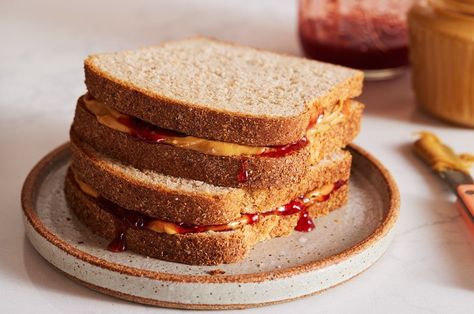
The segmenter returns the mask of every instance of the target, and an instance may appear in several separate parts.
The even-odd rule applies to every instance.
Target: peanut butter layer
[[[178,133],[163,130],[153,126],[124,114],[101,102],[93,98],[89,93],[83,96],[84,104],[88,111],[95,115],[97,121],[101,124],[117,131],[129,134],[143,140],[170,145],[181,148],[189,149],[210,155],[221,156],[236,156],[259,155],[263,154],[267,156],[278,155],[284,154],[286,152],[278,152],[284,147],[289,145],[271,147],[273,146],[252,146],[212,140],[190,136],[184,136]],[[345,119],[344,114],[347,109],[348,101],[341,101],[338,105],[333,108],[331,112],[318,112],[314,113],[308,126],[305,137],[309,141],[314,140],[315,134],[323,128],[328,128],[328,124],[335,124]]]
[[[144,171],[149,170],[176,177],[186,178],[205,182],[216,186],[235,187],[253,190],[263,188],[288,186],[306,180],[308,168],[352,141],[359,131],[363,105],[355,101],[351,101],[343,120],[337,123],[326,124],[328,128],[321,128],[307,145],[287,155],[276,158],[263,155],[229,156],[208,155],[197,151],[165,144],[159,144],[146,141],[138,140],[129,134],[115,130],[98,122],[95,116],[87,110],[81,97],[78,101],[74,122],[71,129],[71,140],[76,143],[85,143],[98,152]],[[241,173],[247,174],[245,180],[238,178]]]
[[[316,203],[327,201],[333,193],[346,184],[346,181],[337,181],[337,182],[326,184],[321,187],[315,189],[308,192],[289,203],[267,211],[258,213],[244,213],[239,217],[227,223],[218,225],[188,225],[178,224],[163,220],[150,218],[144,215],[133,214],[144,222],[142,227],[159,233],[174,234],[193,233],[213,231],[215,232],[235,230],[241,228],[246,225],[250,225],[258,222],[264,217],[272,215],[284,216],[295,215],[307,215],[307,209]],[[99,193],[92,187],[74,175],[74,179],[81,191],[91,197],[98,199],[102,199]],[[119,212],[133,212],[120,208],[120,211],[115,210],[114,215],[118,219]],[[113,212],[112,208],[118,207],[113,203],[108,210]],[[105,203],[110,203],[110,201],[106,201]]]

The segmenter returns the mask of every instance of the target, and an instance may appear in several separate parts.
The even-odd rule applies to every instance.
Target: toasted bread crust
[[[126,240],[128,249],[144,255],[164,260],[194,265],[215,265],[225,263],[233,263],[242,260],[256,243],[273,237],[286,236],[292,233],[297,221],[297,215],[283,217],[279,216],[269,216],[254,225],[249,225],[235,231],[182,234],[170,235],[141,229],[129,228],[126,234]],[[95,200],[81,192],[72,179],[72,175],[68,174],[65,183],[66,198],[69,206],[83,223],[96,233],[108,239],[113,239],[116,233],[113,215],[101,208]],[[340,207],[347,201],[347,187],[343,187],[331,195],[330,199],[324,202],[318,203],[310,209],[310,216],[315,217]]]
[[[246,156],[244,161],[240,156],[214,156],[191,150],[164,144],[152,143],[135,139],[131,136],[112,129],[100,124],[92,114],[85,109],[82,98],[79,98],[73,125],[71,129],[71,137],[74,142],[84,142],[105,155],[131,165],[142,170],[150,170],[173,176],[202,181],[213,185],[253,189],[271,187],[282,187],[296,183],[304,179],[308,167],[325,156],[350,143],[357,135],[359,131],[363,105],[355,102],[350,107],[345,120],[338,123],[318,133],[314,141],[302,149],[290,155],[278,158],[254,156]],[[243,166],[249,173],[248,180],[240,183],[237,177]]]
[[[308,103],[307,109],[299,115],[284,117],[247,115],[219,110],[215,110],[190,103],[170,99],[166,97],[149,93],[145,90],[141,90],[126,81],[119,80],[101,70],[94,62],[94,55],[85,60],[85,83],[90,94],[100,101],[124,113],[137,117],[160,127],[198,137],[222,141],[258,146],[283,145],[295,142],[303,136],[309,123],[312,112],[320,108],[330,107],[338,101],[356,97],[361,93],[363,80],[362,72],[346,69],[348,74],[346,79],[341,82],[334,82],[332,89],[320,97]]]
[[[351,157],[349,152],[341,151],[342,156],[335,160],[328,161],[309,168],[304,179],[291,185],[285,187],[257,189],[251,191],[237,188],[221,188],[219,192],[198,190],[188,191],[181,189],[173,189],[168,186],[165,180],[155,183],[148,182],[124,171],[113,167],[113,162],[105,160],[96,152],[86,145],[72,141],[71,148],[73,155],[72,167],[78,178],[91,186],[105,198],[125,208],[143,213],[151,217],[179,223],[202,225],[222,224],[236,219],[243,212],[248,213],[263,212],[285,204],[302,194],[329,183],[333,183],[339,180],[347,181],[350,175]]]

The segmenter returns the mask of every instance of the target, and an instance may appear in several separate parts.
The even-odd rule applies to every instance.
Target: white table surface
[[[93,292],[69,280],[51,268],[34,250],[24,236],[19,197],[23,180],[33,165],[50,150],[67,140],[76,99],[84,92],[82,61],[87,54],[100,51],[110,51],[150,45],[162,40],[202,34],[287,53],[300,54],[296,33],[296,2],[290,0],[180,1],[82,1],[73,3],[69,1],[2,1],[0,5],[0,307],[0,313],[103,313],[154,312],[158,309],[125,302]],[[453,199],[446,188],[411,154],[410,147],[414,131],[431,130],[450,142],[456,150],[474,152],[474,131],[439,123],[416,110],[408,74],[396,80],[380,83],[367,83],[362,99],[367,105],[361,133],[356,141],[375,155],[392,171],[401,190],[402,206],[394,242],[382,259],[370,269],[354,279],[319,295],[284,304],[245,311],[259,313],[438,313],[473,313],[474,297],[474,247],[452,203]]]

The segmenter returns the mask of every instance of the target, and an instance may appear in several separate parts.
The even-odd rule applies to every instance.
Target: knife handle
[[[472,235],[474,235],[474,184],[465,184],[457,186],[457,191],[459,198],[460,203],[458,207],[461,215],[468,227]]]

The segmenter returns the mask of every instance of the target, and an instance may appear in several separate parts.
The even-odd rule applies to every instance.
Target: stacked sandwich
[[[111,241],[108,249],[114,251],[130,250],[159,259],[190,264],[207,265],[236,262],[242,259],[257,242],[275,237],[290,235],[293,231],[308,232],[314,228],[313,218],[341,207],[347,200],[351,161],[351,154],[343,149],[358,134],[363,105],[351,99],[360,94],[363,80],[361,72],[333,65],[258,50],[203,38],[191,38],[139,50],[94,55],[87,58],[85,64],[87,93],[79,98],[70,134],[73,160],[65,180],[65,191],[69,205],[82,222],[95,232]]]

